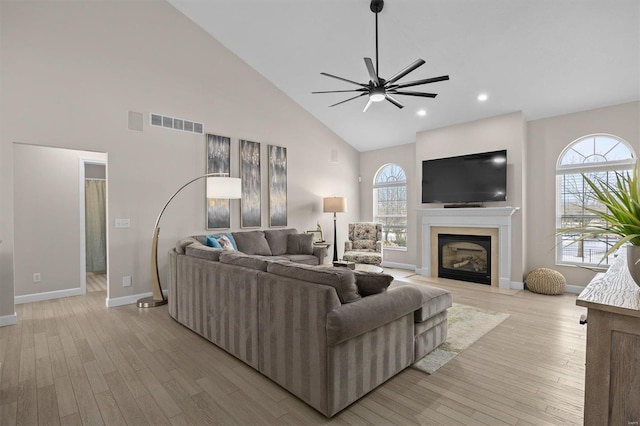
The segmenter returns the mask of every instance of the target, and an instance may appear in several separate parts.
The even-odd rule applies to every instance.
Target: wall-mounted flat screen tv
[[[507,196],[507,150],[496,151],[422,161],[422,203],[452,203],[456,204],[490,202],[495,201],[505,201]]]

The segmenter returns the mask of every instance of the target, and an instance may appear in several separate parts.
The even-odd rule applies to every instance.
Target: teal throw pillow
[[[216,236],[211,235],[213,236],[206,236],[206,238],[205,242],[207,246],[220,249],[222,248],[218,241],[216,237]]]

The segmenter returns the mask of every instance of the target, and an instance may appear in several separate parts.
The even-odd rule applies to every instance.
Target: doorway
[[[85,187],[85,200],[84,204],[85,216],[85,255],[86,277],[86,292],[107,291],[107,268],[106,215],[106,165],[93,162],[84,162],[85,175],[84,179]]]
[[[81,295],[86,293],[86,287],[85,178],[85,163],[106,166],[108,158],[107,153],[84,151],[55,147],[14,143],[14,288],[16,304]],[[108,170],[105,168],[105,178],[108,183]],[[108,273],[108,256],[106,266]]]

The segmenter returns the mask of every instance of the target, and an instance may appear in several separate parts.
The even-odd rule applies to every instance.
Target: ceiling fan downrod
[[[378,13],[381,12],[384,6],[384,0],[372,0],[370,5],[370,9],[375,15],[375,43],[376,65],[376,74],[379,78],[380,72],[379,74],[378,49]]]

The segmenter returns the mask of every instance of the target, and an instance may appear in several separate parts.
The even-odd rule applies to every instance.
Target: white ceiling
[[[232,51],[319,120],[359,151],[364,151],[414,142],[416,132],[521,110],[527,120],[542,118],[640,99],[640,0],[387,0],[379,17],[379,75],[387,79],[418,58],[428,62],[399,81],[406,82],[448,74],[451,80],[409,89],[439,93],[436,99],[395,96],[406,108],[399,109],[387,102],[376,103],[365,113],[366,96],[331,108],[327,106],[353,96],[348,93],[311,95],[311,91],[352,89],[358,87],[319,74],[325,72],[364,83],[369,81],[363,57],[375,58],[375,16],[369,9],[370,0],[168,0],[171,4]],[[475,98],[483,91],[489,95],[488,101],[481,103]],[[427,109],[426,117],[416,116],[419,109]]]

